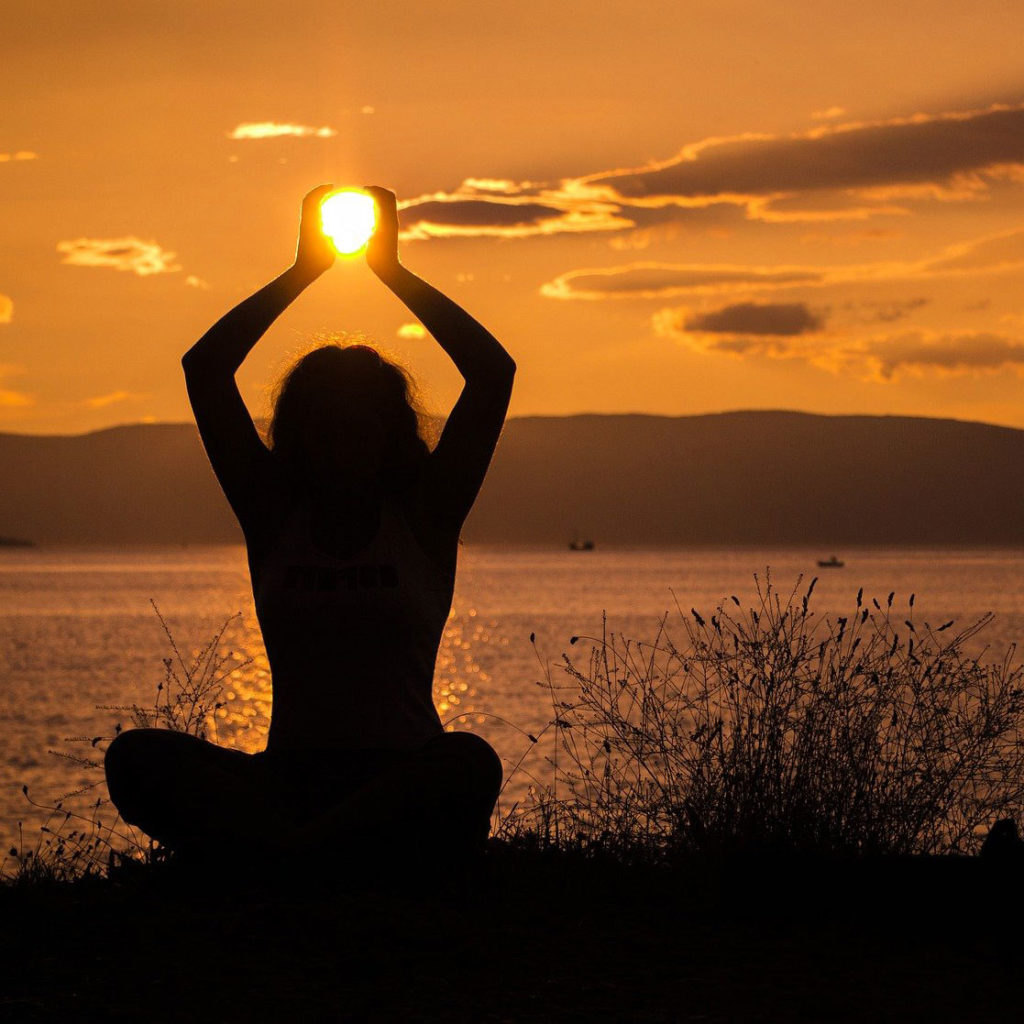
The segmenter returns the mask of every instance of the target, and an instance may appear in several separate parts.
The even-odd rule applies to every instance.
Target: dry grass
[[[497,822],[497,835],[537,845],[611,852],[632,859],[664,859],[676,854],[779,850],[846,855],[974,853],[995,819],[1019,816],[1024,802],[1024,675],[1012,648],[993,663],[967,653],[992,616],[958,630],[952,622],[933,627],[913,620],[913,595],[905,612],[895,611],[892,598],[865,602],[860,592],[848,616],[818,619],[811,607],[814,585],[780,594],[768,576],[757,581],[758,598],[748,610],[734,597],[706,618],[694,610],[665,619],[651,644],[603,632],[583,658],[563,656],[563,680],[545,679],[555,713],[547,729],[556,733],[549,780]]]
[[[121,819],[105,794],[93,798],[93,792],[104,787],[103,756],[108,744],[124,727],[117,720],[110,735],[67,737],[71,747],[86,752],[50,751],[52,755],[92,774],[94,780],[49,802],[40,801],[23,785],[25,800],[44,818],[34,842],[27,842],[19,824],[19,845],[10,849],[0,868],[0,877],[16,883],[65,882],[127,869],[133,865],[164,859],[167,853]],[[227,619],[208,643],[186,658],[155,602],[151,602],[172,654],[163,661],[164,675],[157,684],[153,705],[101,705],[97,710],[116,713],[136,728],[163,728],[216,740],[216,712],[223,706],[222,695],[228,675],[240,667],[231,653],[222,651],[223,637],[237,615]]]

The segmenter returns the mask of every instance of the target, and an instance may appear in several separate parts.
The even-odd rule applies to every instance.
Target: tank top
[[[254,600],[272,673],[273,709],[267,749],[405,749],[419,746],[443,730],[431,696],[436,655],[452,602],[454,572],[439,569],[418,544],[401,510],[384,503],[376,533],[363,549],[343,557],[317,547],[310,507],[301,503],[293,509],[252,568]]]

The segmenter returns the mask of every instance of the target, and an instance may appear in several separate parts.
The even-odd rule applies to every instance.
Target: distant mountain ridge
[[[759,411],[690,416],[590,415],[515,418],[508,422],[491,470],[464,533],[471,542],[563,545],[577,529],[602,545],[817,544],[830,551],[854,544],[1024,544],[1024,431],[984,424],[929,418],[821,415]],[[139,424],[74,436],[0,435],[0,534],[46,543],[223,543],[241,539],[192,424]]]

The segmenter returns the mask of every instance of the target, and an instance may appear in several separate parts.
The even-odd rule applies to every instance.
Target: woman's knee
[[[113,802],[127,819],[133,807],[145,786],[153,759],[153,748],[160,743],[152,736],[159,730],[145,729],[133,729],[121,732],[112,741],[105,752],[104,765],[108,789]]]
[[[126,820],[132,822],[150,805],[175,784],[184,752],[181,748],[192,738],[168,730],[140,728],[123,731],[115,737],[105,752],[104,763],[107,785],[112,801]]]
[[[158,734],[160,730],[148,729],[131,729],[119,733],[108,746],[104,758],[104,766],[108,780],[113,779],[119,783],[137,777],[144,764],[152,759],[152,750],[160,742],[153,734]]]
[[[501,788],[504,772],[501,760],[491,745],[479,735],[468,732],[445,732],[429,744],[432,757],[452,766],[455,776],[472,783],[473,790],[482,797],[489,797],[492,804]]]

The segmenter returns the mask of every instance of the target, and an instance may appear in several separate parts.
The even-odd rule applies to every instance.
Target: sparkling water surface
[[[763,582],[769,566],[773,583],[784,594],[818,576],[813,605],[819,616],[850,614],[859,588],[882,603],[895,590],[894,608],[904,611],[913,592],[915,622],[970,621],[992,611],[996,617],[981,637],[995,661],[1024,634],[1024,550],[862,550],[846,552],[842,569],[819,569],[815,563],[832,552],[793,549],[603,550],[501,549],[468,545],[462,549],[454,603],[438,658],[434,694],[443,721],[485,735],[510,769],[527,754],[521,770],[511,775],[502,799],[505,806],[523,796],[531,776],[544,777],[543,754],[527,739],[552,719],[551,696],[545,681],[567,682],[560,668],[563,651],[585,661],[588,642],[569,645],[571,636],[599,637],[605,615],[608,630],[645,642],[652,641],[665,614],[670,635],[681,636],[677,607],[709,613],[734,594],[745,604],[756,599],[755,572]],[[21,786],[39,803],[51,804],[66,793],[100,783],[68,804],[79,806],[106,793],[99,770],[69,760],[69,755],[98,761],[103,742],[92,747],[91,739],[112,736],[116,723],[130,724],[129,705],[151,706],[173,651],[152,603],[157,606],[186,661],[228,621],[220,647],[230,673],[215,724],[217,741],[251,752],[264,747],[270,704],[270,678],[252,603],[243,548],[224,546],[145,549],[0,549],[0,764],[0,840],[5,850],[18,840],[18,823],[23,821],[26,848],[33,844],[45,814],[27,803]],[[338,650],[339,676],[344,674],[345,651]]]

